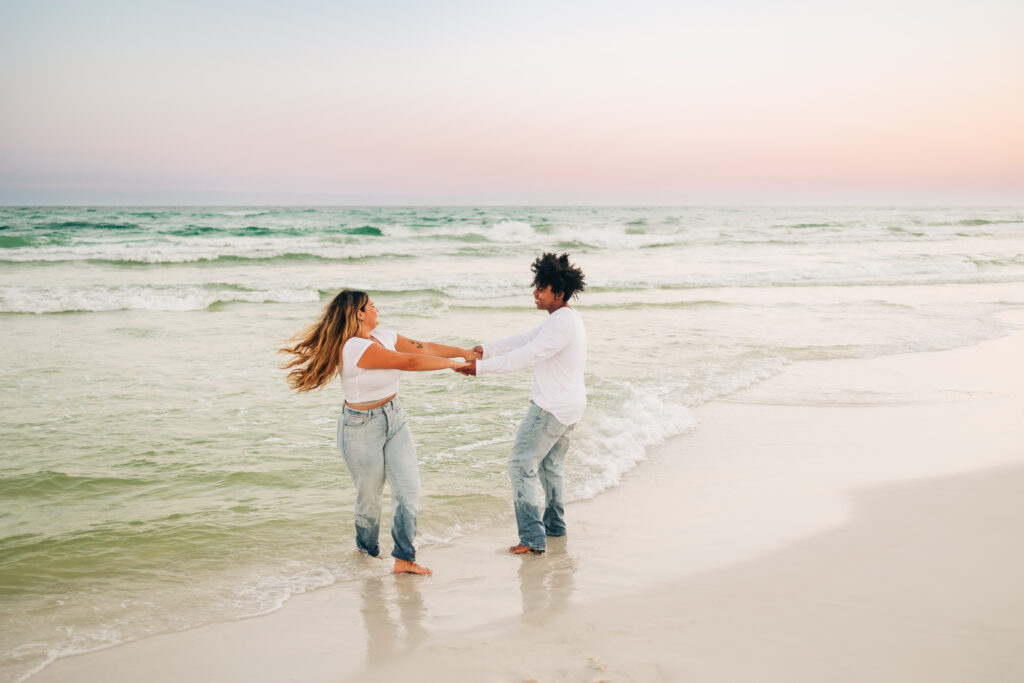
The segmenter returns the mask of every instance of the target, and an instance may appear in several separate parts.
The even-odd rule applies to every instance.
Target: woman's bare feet
[[[428,575],[432,574],[431,570],[416,563],[417,562],[408,561],[396,558],[394,564],[393,574],[405,574]]]

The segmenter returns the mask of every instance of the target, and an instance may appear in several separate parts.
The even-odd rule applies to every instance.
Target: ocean
[[[576,431],[567,464],[568,496],[578,501],[623,484],[651,446],[699,426],[691,409],[773,376],[794,361],[868,357],[966,346],[1010,332],[998,313],[1024,305],[1024,208],[983,208],[233,207],[58,208],[0,208],[0,565],[0,680],[19,680],[56,658],[159,633],[273,611],[296,593],[362,577],[364,562],[354,551],[351,484],[334,441],[341,385],[299,396],[288,390],[277,352],[288,337],[313,321],[339,288],[365,288],[379,305],[381,325],[411,338],[467,346],[529,329],[544,320],[532,300],[530,262],[543,251],[566,252],[586,273],[590,288],[575,302],[588,328],[588,411]],[[480,526],[504,520],[514,541],[505,457],[529,396],[530,372],[471,379],[446,371],[407,374],[400,393],[417,446],[422,480],[419,550],[427,566],[432,546],[451,543]],[[874,399],[859,392],[835,399],[860,404]],[[392,548],[385,524],[381,551]]]

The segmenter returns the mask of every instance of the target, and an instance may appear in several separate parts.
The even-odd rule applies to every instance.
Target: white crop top
[[[368,403],[386,398],[397,393],[402,371],[389,369],[361,369],[357,364],[364,353],[374,342],[355,336],[346,341],[342,349],[342,360],[341,381],[343,393],[346,401],[355,404]],[[371,336],[378,340],[387,348],[394,351],[398,336],[394,331],[377,329],[371,332]]]

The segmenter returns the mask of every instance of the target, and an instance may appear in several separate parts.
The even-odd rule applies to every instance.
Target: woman
[[[299,392],[320,388],[340,374],[345,401],[338,427],[338,444],[356,488],[355,519],[357,548],[375,558],[380,553],[378,541],[384,479],[390,483],[393,500],[392,535],[394,542],[394,573],[431,574],[430,570],[416,563],[414,546],[419,492],[419,478],[415,447],[397,393],[402,371],[458,370],[468,366],[454,358],[475,358],[472,350],[412,340],[388,330],[378,330],[378,310],[368,295],[363,291],[343,290],[331,301],[318,322],[292,338],[295,344],[280,351],[295,356],[282,367],[291,369],[287,377],[290,386]]]

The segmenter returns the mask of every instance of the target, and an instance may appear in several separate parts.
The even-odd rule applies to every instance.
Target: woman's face
[[[363,317],[361,321],[364,329],[371,331],[378,326],[378,310],[372,299],[368,299],[366,304],[361,311],[363,313]]]

